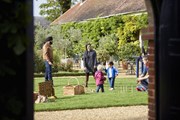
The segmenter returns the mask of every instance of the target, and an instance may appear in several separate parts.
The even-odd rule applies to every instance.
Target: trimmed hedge
[[[57,73],[52,73],[52,76],[55,77],[69,76],[85,76],[85,72],[59,72]],[[44,77],[44,73],[34,73],[34,77]],[[102,73],[107,74],[105,72]],[[91,74],[91,73],[90,72],[90,74]]]
[[[85,76],[85,73],[83,72],[60,72],[56,73],[52,73],[52,76],[55,77],[69,76]],[[34,77],[44,77],[44,73],[34,73]]]

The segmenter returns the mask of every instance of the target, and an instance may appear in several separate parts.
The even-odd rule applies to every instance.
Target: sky
[[[45,3],[46,3],[46,0],[33,0],[33,15],[36,16],[42,16],[39,14],[40,10],[39,8],[40,4]]]

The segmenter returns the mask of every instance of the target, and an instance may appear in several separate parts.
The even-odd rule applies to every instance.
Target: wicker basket
[[[64,96],[69,95],[77,95],[84,94],[85,93],[84,88],[84,86],[80,85],[79,84],[79,80],[76,78],[71,78],[70,80],[74,79],[75,80],[76,80],[78,84],[76,85],[70,85],[69,83],[69,79],[68,81],[68,85],[64,86],[63,89],[63,95],[66,95]]]

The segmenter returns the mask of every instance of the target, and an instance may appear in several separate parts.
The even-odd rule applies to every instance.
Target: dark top
[[[86,66],[86,72],[85,70],[86,73],[91,72],[95,72],[94,66],[97,66],[97,60],[96,55],[96,51],[92,50],[88,51],[85,51],[83,57],[83,64],[85,68]]]
[[[148,71],[148,68],[145,64],[144,66],[142,74],[144,78],[145,74],[146,75]]]

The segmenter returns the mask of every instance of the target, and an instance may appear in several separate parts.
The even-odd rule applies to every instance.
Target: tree
[[[141,52],[140,50],[139,43],[139,33],[141,29],[147,26],[147,14],[141,14],[143,15],[126,16],[122,16],[122,22],[123,24],[118,28],[117,33],[117,37],[119,38],[118,49],[119,53],[118,54],[121,60],[125,59],[132,60],[133,58],[133,56],[139,56]]]
[[[99,41],[99,45],[97,49],[98,58],[97,56],[97,58],[99,62],[104,62],[109,60],[110,58],[111,57],[116,55],[117,53],[117,36],[116,38],[115,34],[110,34],[112,35],[106,35],[105,37],[101,37]]]
[[[47,3],[44,3],[40,5],[40,10],[41,8],[40,12],[40,16],[41,15],[45,16],[46,19],[50,21],[53,21],[57,18],[62,14],[66,12],[71,6],[71,0],[47,0]]]
[[[66,12],[71,6],[71,0],[57,0],[59,3],[61,7],[61,10],[62,14]]]
[[[134,57],[135,56],[139,56],[140,54],[140,52],[139,41],[134,41],[136,42],[131,42],[127,43],[122,46],[121,45],[118,49],[118,55],[121,61],[122,60],[134,60],[133,56]]]

